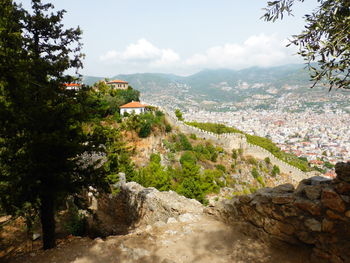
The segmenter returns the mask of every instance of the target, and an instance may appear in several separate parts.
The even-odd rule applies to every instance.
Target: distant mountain
[[[210,105],[215,108],[215,103],[236,103],[245,101],[245,104],[253,102],[254,105],[258,99],[263,108],[275,103],[282,96],[296,96],[302,98],[306,96],[314,98],[327,95],[325,88],[308,89],[311,85],[309,79],[309,74],[304,65],[297,64],[274,67],[253,67],[241,70],[221,69],[207,69],[192,75],[184,77],[171,74],[151,73],[124,74],[114,76],[108,79],[120,79],[128,81],[130,85],[141,92],[143,99],[157,103],[167,103],[180,105],[183,103],[188,105],[200,107]],[[90,85],[99,80],[103,79],[103,77],[98,77],[84,76],[83,82]]]
[[[271,67],[265,68],[257,67],[253,67],[241,70],[221,69],[207,69],[186,77],[171,74],[153,73],[122,74],[111,77],[110,79],[120,79],[128,81],[133,87],[142,91],[150,91],[154,89],[158,90],[166,88],[171,83],[179,83],[191,86],[191,89],[195,91],[206,92],[217,89],[217,84],[226,84],[229,86],[235,86],[241,83],[269,83],[273,85],[279,85],[287,83],[290,84],[307,84],[309,79],[308,72],[304,69],[304,65],[295,64],[276,67]],[[83,76],[83,83],[90,85],[104,78],[104,77]]]
[[[88,85],[92,85],[100,80],[104,79],[104,77],[100,77],[88,76],[83,76],[82,81],[84,84]]]

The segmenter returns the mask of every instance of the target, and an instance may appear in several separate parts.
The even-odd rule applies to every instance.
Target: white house
[[[67,90],[79,90],[81,88],[81,84],[75,83],[65,83],[64,86],[65,86]]]
[[[139,114],[144,113],[148,105],[142,104],[139,102],[131,101],[133,102],[128,103],[124,105],[120,106],[120,114],[122,115],[126,112],[130,114],[132,113]]]
[[[106,84],[116,89],[121,89],[125,90],[128,89],[128,83],[127,81],[119,80],[111,80],[113,81],[106,82]]]

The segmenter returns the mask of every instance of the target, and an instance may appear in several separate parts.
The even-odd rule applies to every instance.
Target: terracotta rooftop
[[[127,81],[119,80],[111,80],[113,81],[108,81],[107,84],[112,84],[116,83],[123,84],[128,84],[128,82]]]
[[[124,105],[120,106],[120,108],[143,108],[149,105],[142,104],[139,102],[131,101],[133,102],[128,103]]]
[[[81,85],[82,84],[72,83],[64,83],[64,86],[69,87],[80,87]]]

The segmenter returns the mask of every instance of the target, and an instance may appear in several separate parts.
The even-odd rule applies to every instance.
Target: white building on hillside
[[[142,104],[139,102],[131,101],[133,102],[128,103],[124,105],[120,106],[120,114],[122,115],[126,112],[130,114],[132,113],[139,114],[144,113],[146,111],[146,107],[149,105]]]
[[[113,88],[117,89],[121,89],[125,90],[128,89],[128,83],[127,81],[119,80],[113,80],[105,83]]]

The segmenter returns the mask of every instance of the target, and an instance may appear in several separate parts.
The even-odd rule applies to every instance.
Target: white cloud
[[[253,35],[241,44],[232,43],[228,43],[224,45],[212,47],[208,49],[202,54],[196,54],[185,60],[185,64],[189,66],[204,67],[214,67],[243,68],[253,66],[272,66],[278,64],[292,63],[293,59],[291,55],[294,51],[285,47],[286,43],[285,39],[280,39],[274,35],[269,36],[262,34],[259,35]]]
[[[179,55],[171,49],[161,49],[155,46],[151,43],[145,39],[141,39],[134,43],[128,45],[125,50],[120,52],[115,50],[108,51],[107,53],[99,57],[103,61],[115,63],[124,63],[135,62],[140,63],[144,62],[156,66],[166,65],[170,63],[173,63],[181,59],[180,58]]]
[[[254,66],[271,66],[297,62],[297,58],[291,55],[296,51],[286,47],[286,40],[282,39],[275,35],[269,35],[261,34],[251,36],[242,43],[227,43],[222,45],[211,47],[203,52],[194,54],[187,58],[181,59],[179,54],[172,49],[168,48],[160,48],[145,39],[141,39],[134,43],[130,44],[122,51],[110,50],[100,57],[101,61],[110,63],[122,66],[125,71],[155,71],[160,70],[175,73],[183,73],[188,74],[206,68],[228,68],[239,69]]]

